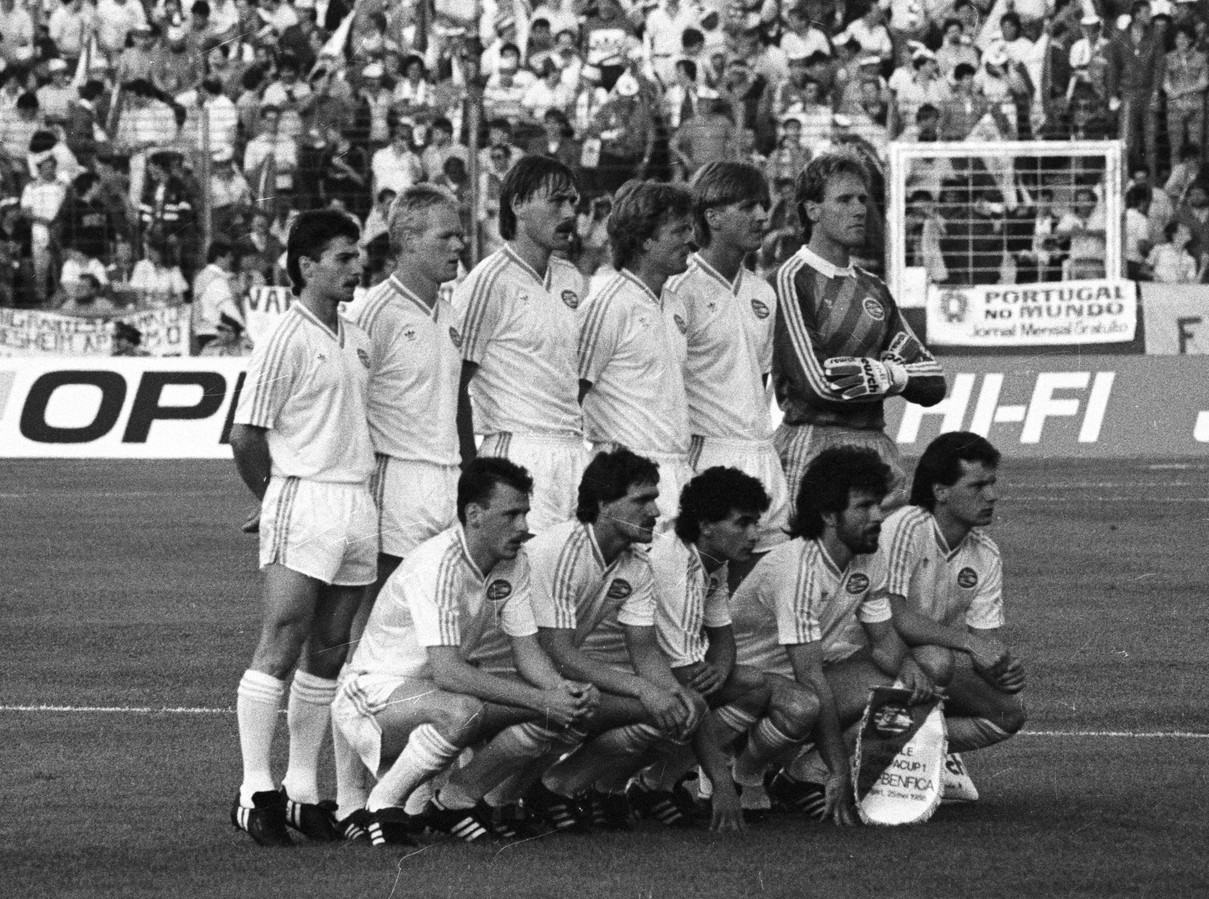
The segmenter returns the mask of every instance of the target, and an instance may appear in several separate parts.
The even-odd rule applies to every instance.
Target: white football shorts
[[[360,586],[373,583],[376,579],[378,547],[377,513],[367,485],[323,482],[288,477],[271,479],[261,506],[260,535],[260,567],[275,563],[328,584],[342,586]]]
[[[371,477],[370,488],[378,508],[378,528],[382,553],[402,558],[418,545],[452,526],[456,518],[457,485],[460,471],[458,466],[399,459],[383,454],[375,454],[375,470]]]

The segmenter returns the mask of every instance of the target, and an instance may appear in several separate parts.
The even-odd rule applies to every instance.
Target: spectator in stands
[[[708,163],[734,158],[737,150],[738,133],[734,123],[728,114],[725,102],[711,88],[702,88],[698,94],[699,103],[696,115],[681,124],[671,141],[671,148],[676,164],[676,171],[683,180],[690,180],[699,169]]]
[[[368,180],[365,174],[367,165],[365,156],[361,149],[353,143],[348,135],[334,128],[329,128],[327,136],[327,141],[321,162],[319,177],[320,196],[324,205],[334,205],[351,213],[361,222],[368,213],[370,193]]]
[[[0,35],[4,36],[0,44],[0,58],[9,68],[27,65],[34,57],[34,23],[29,11],[24,4],[18,4],[13,0],[0,0]]]
[[[43,117],[48,122],[58,124],[66,121],[68,105],[78,97],[77,89],[71,84],[72,73],[65,60],[56,58],[49,61],[46,66],[50,76],[50,81],[38,88],[36,93]]]
[[[393,190],[397,194],[424,179],[424,171],[421,162],[414,149],[412,126],[402,119],[393,109],[388,118],[392,139],[390,144],[374,153],[371,162],[373,189],[375,196],[385,189]]]
[[[299,70],[308,73],[316,64],[317,56],[312,46],[312,37],[318,29],[317,13],[314,5],[302,2],[294,2],[294,9],[297,20],[294,24],[287,27],[281,32],[278,44],[283,52],[289,55],[298,62]]]
[[[191,332],[196,353],[218,337],[219,322],[224,311],[232,306],[238,311],[238,303],[234,288],[234,273],[237,267],[234,247],[227,240],[213,240],[207,250],[207,265],[199,272],[194,281],[191,314]]]
[[[31,226],[31,254],[34,268],[36,301],[43,304],[53,291],[53,268],[58,248],[59,217],[67,194],[66,185],[57,176],[57,159],[49,151],[36,154],[30,154],[30,164],[36,168],[36,177],[24,187],[21,198],[21,210]]]
[[[543,117],[544,134],[531,140],[528,149],[529,154],[545,155],[558,159],[570,168],[575,169],[578,165],[582,149],[574,139],[574,133],[565,114],[560,109],[551,108],[546,111]]]
[[[388,145],[390,138],[388,115],[394,101],[392,91],[383,84],[384,68],[377,62],[367,65],[362,69],[360,83],[355,98],[357,109],[355,117],[356,127],[362,143],[371,154]]]
[[[265,106],[272,106],[278,109],[280,113],[279,128],[283,136],[293,141],[297,140],[304,130],[303,117],[314,103],[313,92],[311,86],[299,78],[299,63],[295,58],[285,55],[280,58],[277,71],[277,77],[265,88],[262,101]]]
[[[80,253],[84,258],[95,261],[102,266],[110,258],[110,243],[118,235],[112,214],[100,197],[100,182],[95,173],[86,171],[76,176],[62,215],[62,237],[63,245]]]
[[[365,246],[379,235],[388,233],[389,211],[397,195],[395,191],[389,188],[383,188],[375,193],[375,202],[366,219],[361,238],[361,245]]]
[[[1086,187],[1076,188],[1071,209],[1063,215],[1055,229],[1055,234],[1064,248],[1068,257],[1064,265],[1063,275],[1065,280],[1078,280],[1084,278],[1104,277],[1105,241],[1106,226],[1104,214],[1095,191]]]
[[[560,71],[552,59],[548,57],[542,61],[540,72],[541,76],[530,84],[521,102],[524,118],[534,122],[542,122],[547,111],[551,110],[564,115],[574,101],[574,90],[563,82]]]
[[[43,120],[40,114],[39,101],[34,93],[26,92],[19,97],[15,105],[16,115],[7,114],[0,117],[0,148],[3,152],[5,164],[12,176],[19,176],[27,167],[26,157],[33,135],[43,127]]]
[[[414,54],[404,58],[402,64],[403,76],[395,86],[393,97],[401,116],[414,124],[425,118],[430,117],[435,104],[435,94],[422,58]]]
[[[1192,236],[1187,224],[1179,221],[1170,221],[1164,228],[1165,241],[1155,246],[1146,260],[1153,280],[1160,283],[1188,284],[1202,282],[1209,264],[1209,257],[1203,256],[1199,261],[1187,250]]]
[[[1198,260],[1209,253],[1209,191],[1204,182],[1197,180],[1188,189],[1184,201],[1177,209],[1175,221],[1181,222],[1187,226],[1191,237],[1188,247],[1189,252]]]
[[[617,79],[607,101],[597,112],[590,126],[590,133],[600,140],[600,159],[596,174],[596,189],[612,194],[628,179],[644,176],[652,155],[656,136],[653,119],[653,109],[641,95],[637,80],[627,72]]]
[[[893,98],[888,126],[889,134],[896,136],[915,120],[918,109],[925,104],[940,108],[951,93],[948,83],[942,78],[937,56],[925,47],[919,45],[913,52],[911,58],[911,69],[902,66],[893,73],[888,84]],[[868,113],[867,101],[862,103]],[[869,86],[867,82],[862,84],[862,88]]]
[[[979,54],[963,30],[960,19],[950,17],[943,22],[943,41],[936,53],[937,62],[942,76],[946,79],[951,79],[958,65],[964,62],[976,70],[980,62]]]
[[[90,35],[95,31],[97,22],[96,9],[93,5],[82,0],[65,0],[51,13],[48,24],[48,34],[62,59],[70,69],[74,69],[75,64],[83,52]]]
[[[237,306],[231,302],[224,309],[220,315],[216,330],[216,338],[201,348],[198,355],[208,357],[239,357],[249,355],[254,347],[244,332],[244,324]]]
[[[76,281],[63,285],[64,289],[70,289],[65,302],[56,311],[64,314],[83,316],[106,316],[114,313],[118,310],[103,294],[103,285],[96,273],[89,271],[79,273]]]
[[[1148,280],[1144,271],[1146,259],[1153,244],[1150,238],[1150,227],[1148,216],[1152,195],[1151,186],[1144,184],[1135,184],[1126,191],[1125,196],[1124,245],[1123,249],[1126,262],[1126,275],[1132,280]]]
[[[141,346],[143,335],[139,329],[128,323],[119,321],[114,324],[114,337],[112,355],[118,357],[147,357],[151,354]]]
[[[1170,146],[1170,162],[1173,167],[1180,158],[1184,147],[1190,141],[1199,147],[1204,137],[1206,95],[1209,91],[1209,62],[1204,51],[1195,47],[1195,30],[1189,25],[1181,25],[1175,29],[1174,49],[1166,54],[1163,87],[1166,98],[1168,139]]]
[[[159,46],[153,51],[150,69],[150,81],[163,96],[174,97],[193,89],[200,83],[203,73],[205,56],[193,56],[187,47],[185,26],[181,25],[167,27],[165,32],[166,44]]]
[[[951,95],[939,105],[940,118],[939,123],[940,139],[946,141],[961,141],[966,139],[974,128],[988,112],[989,105],[985,97],[975,92],[974,79],[976,72],[973,66],[961,62],[955,69]]]
[[[422,168],[427,180],[434,181],[441,177],[446,159],[457,156],[465,164],[469,157],[469,151],[465,146],[453,140],[454,129],[449,119],[443,116],[433,120],[430,131],[430,141],[423,151],[421,157]]]
[[[696,5],[678,0],[660,0],[647,16],[643,32],[643,42],[644,56],[649,62],[655,75],[665,87],[670,86],[675,79],[674,66],[681,47],[681,40],[686,28],[701,28],[700,11]]]
[[[139,308],[147,309],[181,305],[188,292],[188,285],[179,267],[172,257],[172,248],[166,240],[153,238],[144,243],[144,258],[136,262],[129,286],[136,296]]]
[[[520,49],[513,44],[506,44],[501,48],[497,71],[490,75],[484,88],[483,99],[484,110],[487,115],[498,118],[504,118],[514,121],[519,119],[524,112],[523,101],[535,80],[532,73],[520,69]]]
[[[151,155],[147,161],[146,178],[138,210],[140,230],[145,240],[156,238],[173,241],[179,244],[187,238],[196,223],[196,203],[182,179],[173,172],[175,161],[180,156],[173,151],[160,151]]]
[[[298,146],[296,141],[280,129],[281,113],[277,107],[265,104],[259,111],[260,132],[245,148],[243,169],[257,203],[288,204],[293,194],[295,178],[298,166]]]
[[[1119,138],[1124,142],[1130,166],[1141,149],[1143,160],[1153,177],[1157,178],[1157,153],[1156,148],[1158,100],[1155,72],[1162,60],[1163,49],[1161,40],[1151,21],[1150,3],[1146,0],[1134,0],[1131,6],[1132,19],[1127,29],[1114,34],[1107,52],[1109,109],[1118,115]]]

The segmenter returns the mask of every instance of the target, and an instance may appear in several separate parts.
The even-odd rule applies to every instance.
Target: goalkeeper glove
[[[917,359],[923,348],[921,343],[914,337],[904,332],[898,332],[892,340],[887,350],[883,351],[879,357],[883,362],[890,361],[905,365]]]
[[[827,359],[824,364],[824,374],[833,387],[841,392],[843,400],[874,399],[903,392],[907,384],[907,372],[902,363],[850,356]]]

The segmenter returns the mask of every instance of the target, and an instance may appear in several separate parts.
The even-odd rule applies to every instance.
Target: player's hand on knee
[[[638,697],[644,708],[657,727],[668,733],[679,733],[691,713],[691,705],[687,705],[680,696],[651,685]]]
[[[1002,671],[998,674],[993,683],[1002,690],[1009,693],[1018,693],[1024,688],[1026,680],[1024,666],[1018,659],[1010,658]]]
[[[711,821],[710,830],[718,833],[733,832],[744,832],[746,828],[742,810],[738,796],[732,784],[724,782],[720,784],[715,783],[712,801]]]
[[[1010,659],[1010,654],[1005,644],[995,638],[980,637],[970,634],[969,641],[971,662],[975,669],[997,674]]]
[[[697,665],[689,680],[689,686],[703,695],[708,696],[720,689],[725,682],[725,678],[718,667],[707,661],[703,661]]]
[[[249,515],[240,528],[243,533],[254,534],[259,533],[261,512],[259,507]]]
[[[572,681],[567,683],[569,692],[577,699],[582,714],[581,719],[588,717],[600,706],[600,693],[596,686],[590,683]]]
[[[579,700],[563,687],[557,687],[543,691],[546,700],[543,712],[549,724],[559,728],[566,728],[577,722],[581,716]]]
[[[829,777],[825,785],[825,803],[824,820],[832,820],[837,826],[852,826],[859,823],[859,818],[856,812],[852,784],[848,773],[843,771]]]
[[[907,658],[901,666],[898,679],[903,688],[911,691],[910,704],[915,705],[937,698],[940,694],[931,680],[919,665],[912,658]]]

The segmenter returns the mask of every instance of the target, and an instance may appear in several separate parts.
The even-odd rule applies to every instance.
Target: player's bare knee
[[[820,701],[813,691],[792,683],[786,682],[774,682],[770,707],[770,717],[775,725],[784,733],[792,737],[806,737],[813,728],[821,707]]]
[[[253,656],[251,667],[255,670],[265,672],[278,679],[285,679],[298,663],[307,637],[305,624],[296,618],[271,622],[266,621],[262,629],[260,640]]]
[[[475,742],[483,736],[480,732],[483,719],[483,702],[475,697],[453,694],[449,694],[434,710],[431,723],[444,738],[455,745],[465,746]]]
[[[916,662],[934,684],[942,687],[948,685],[952,680],[955,670],[955,661],[953,652],[945,647],[928,645],[915,647],[911,652]]]
[[[1027,716],[1022,696],[1018,694],[1011,694],[1005,699],[997,713],[996,722],[1001,729],[1010,734],[1014,734],[1020,731],[1026,722]]]

